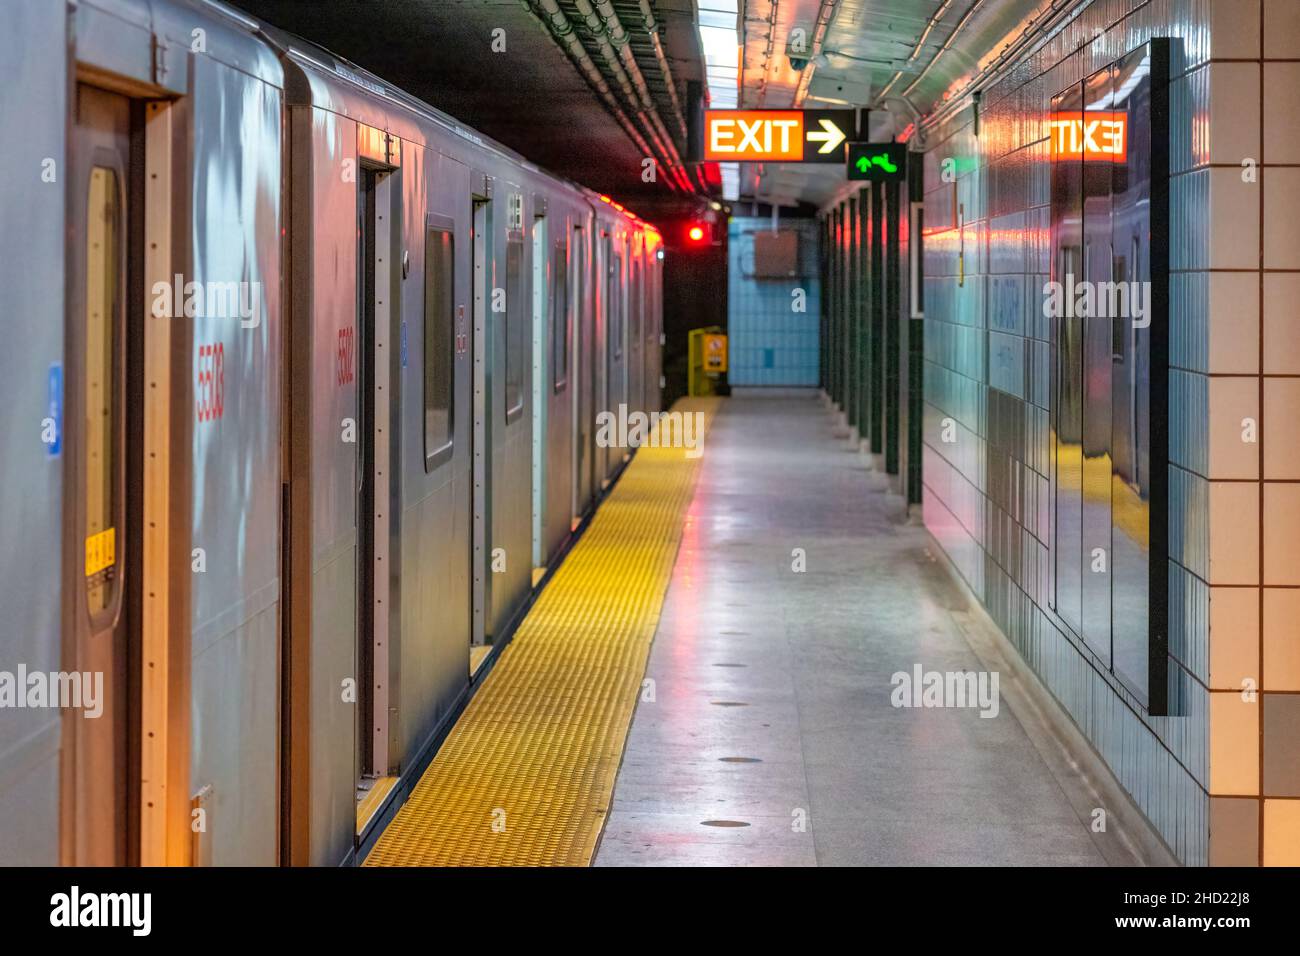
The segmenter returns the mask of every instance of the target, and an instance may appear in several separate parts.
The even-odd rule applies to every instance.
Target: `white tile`
[[[1300,801],[1294,800],[1270,799],[1264,801],[1264,850],[1263,865],[1268,866],[1282,866],[1295,867],[1300,866]]]
[[[1270,378],[1264,380],[1264,392],[1263,447],[1266,479],[1300,480],[1300,378]]]
[[[1257,479],[1259,466],[1258,403],[1259,378],[1255,377],[1211,377],[1209,381],[1209,479]]]
[[[1300,374],[1300,273],[1266,273],[1264,277],[1264,371],[1268,374]]]
[[[1300,269],[1300,168],[1271,168],[1261,171],[1261,180],[1264,190],[1264,267],[1270,269]]]
[[[1211,55],[1213,59],[1259,59],[1261,51],[1260,30],[1260,0],[1211,0],[1208,4],[1210,15],[1211,45]]]
[[[1300,272],[1271,272],[1264,275],[1264,371],[1270,375],[1300,375]]]
[[[1259,485],[1255,483],[1212,481],[1209,485],[1209,583],[1247,585],[1259,583]],[[1292,573],[1300,577],[1300,562],[1296,562]],[[1300,550],[1300,536],[1294,536],[1295,547]]]
[[[1263,50],[1265,58],[1300,58],[1300,4],[1295,0],[1264,0],[1264,33]]]
[[[1269,517],[1264,531],[1264,573],[1263,580],[1266,585],[1300,585],[1300,484],[1288,483],[1267,483],[1263,485],[1265,514]]]
[[[1259,161],[1258,148],[1260,141],[1260,66],[1256,63],[1213,63],[1209,65],[1210,135],[1210,162],[1238,165],[1247,157]]]
[[[1215,272],[1209,275],[1209,340],[1208,371],[1217,374],[1257,374],[1259,366],[1260,289],[1258,273]],[[1300,350],[1295,359],[1300,363]]]
[[[1210,232],[1211,268],[1224,269],[1259,269],[1259,183],[1243,182],[1240,168],[1214,168],[1209,170],[1210,184]],[[1293,220],[1300,228],[1300,216],[1294,216]]]
[[[1289,588],[1265,588],[1263,625],[1264,635],[1264,652],[1262,689],[1270,691],[1300,691],[1300,590]]]
[[[1291,62],[1264,63],[1264,141],[1263,162],[1271,164],[1300,163],[1300,107],[1300,63]],[[1300,9],[1300,2],[1295,2],[1296,9]]]
[[[1210,588],[1209,615],[1209,673],[1210,687],[1219,690],[1241,690],[1244,680],[1252,680],[1255,687],[1260,687],[1259,652],[1260,622],[1258,589],[1248,587]]]
[[[1259,788],[1259,696],[1255,695],[1254,700],[1245,700],[1241,692],[1215,692],[1210,694],[1210,793],[1217,795],[1257,795]]]

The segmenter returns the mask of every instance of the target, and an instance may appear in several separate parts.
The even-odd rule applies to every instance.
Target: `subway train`
[[[0,156],[1,281],[6,304],[0,444],[5,492],[0,498],[0,864],[336,865],[354,860],[368,833],[358,822],[358,795],[400,800],[475,684],[471,666],[501,647],[539,583],[632,452],[599,444],[594,423],[603,410],[659,411],[662,237],[610,199],[559,179],[361,68],[212,0],[9,0],[0,54],[6,68],[0,115],[10,139]]]

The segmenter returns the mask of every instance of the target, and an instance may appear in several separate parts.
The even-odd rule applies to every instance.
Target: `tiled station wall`
[[[798,233],[800,276],[783,279],[759,278],[754,277],[754,233],[771,229],[771,219],[736,217],[730,220],[728,242],[728,316],[729,384],[741,386],[817,386],[819,370],[820,279],[818,269],[818,235],[815,219],[788,219],[780,221],[778,228]],[[803,289],[802,312],[794,308],[794,290]]]
[[[1300,864],[1300,1],[1290,0],[1093,0],[1064,28],[983,92],[978,138],[968,108],[925,132],[924,522],[1001,627],[1097,749],[1179,858],[1187,864]],[[1173,38],[1171,77],[1170,504],[1170,694],[1179,716],[1154,717],[1077,642],[1054,625],[1048,607],[1050,328],[1042,312],[1050,243],[1047,121],[1052,96],[1156,36]],[[955,185],[940,177],[944,158],[957,159]],[[942,421],[956,421],[957,441],[941,441]]]

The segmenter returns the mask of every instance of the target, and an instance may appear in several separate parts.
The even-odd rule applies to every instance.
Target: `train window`
[[[561,393],[567,385],[569,317],[568,312],[568,276],[566,244],[562,240],[554,245],[552,254],[553,270],[551,325],[553,388],[555,393]]]
[[[506,423],[514,422],[522,413],[524,402],[524,382],[525,364],[528,359],[527,336],[529,313],[527,300],[523,288],[524,273],[523,262],[524,244],[521,240],[511,238],[507,244],[506,271],[506,348],[505,365]]]
[[[115,597],[117,485],[117,424],[120,413],[116,391],[117,348],[119,313],[119,264],[122,214],[117,173],[110,168],[95,166],[91,172],[87,201],[84,400],[85,404],[85,434],[84,455],[86,474],[85,572],[89,610],[92,616],[111,607]]]
[[[623,300],[621,283],[623,274],[622,261],[622,256],[616,253],[610,260],[610,312],[609,333],[611,340],[613,358],[617,360],[622,357],[623,347]]]
[[[454,235],[450,229],[429,227],[426,232],[424,290],[424,431],[425,471],[429,472],[451,457],[453,433],[453,372],[455,349],[454,306]]]

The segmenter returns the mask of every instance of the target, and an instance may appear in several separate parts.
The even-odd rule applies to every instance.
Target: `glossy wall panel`
[[[1141,620],[1140,595],[1117,594],[1090,570],[1093,548],[1101,548],[1127,580],[1143,580],[1141,548],[1123,538],[1129,515],[1142,510],[1144,415],[1133,401],[1142,366],[1128,364],[1134,345],[1105,320],[1053,319],[1043,311],[1046,284],[1069,273],[1103,282],[1148,268],[1125,248],[1124,231],[1137,197],[1114,181],[1116,170],[1052,169],[1049,130],[1053,110],[1116,111],[1125,67],[1109,67],[1153,38],[1172,38],[1171,89],[1229,49],[1225,17],[1205,0],[1078,3],[1074,18],[1035,44],[983,89],[977,133],[968,100],[925,131],[923,515],[927,527],[1011,641],[1086,735],[1176,855],[1189,865],[1209,862],[1210,714],[1207,690],[1197,673],[1208,656],[1208,486],[1170,468],[1169,521],[1168,571],[1170,652],[1186,666],[1171,666],[1167,692],[1176,717],[1150,716],[1146,706],[1140,651],[1146,640],[1114,622]],[[1173,185],[1170,254],[1205,241],[1207,206],[1190,197],[1179,207],[1177,176]],[[1170,413],[1171,440],[1206,427],[1200,404],[1160,400]],[[1174,110],[1168,140],[1171,153],[1189,136],[1194,117]],[[1137,507],[1114,508],[1119,490],[1137,499]],[[956,182],[942,177],[944,160],[955,160]],[[1194,221],[1179,209],[1201,209]]]

